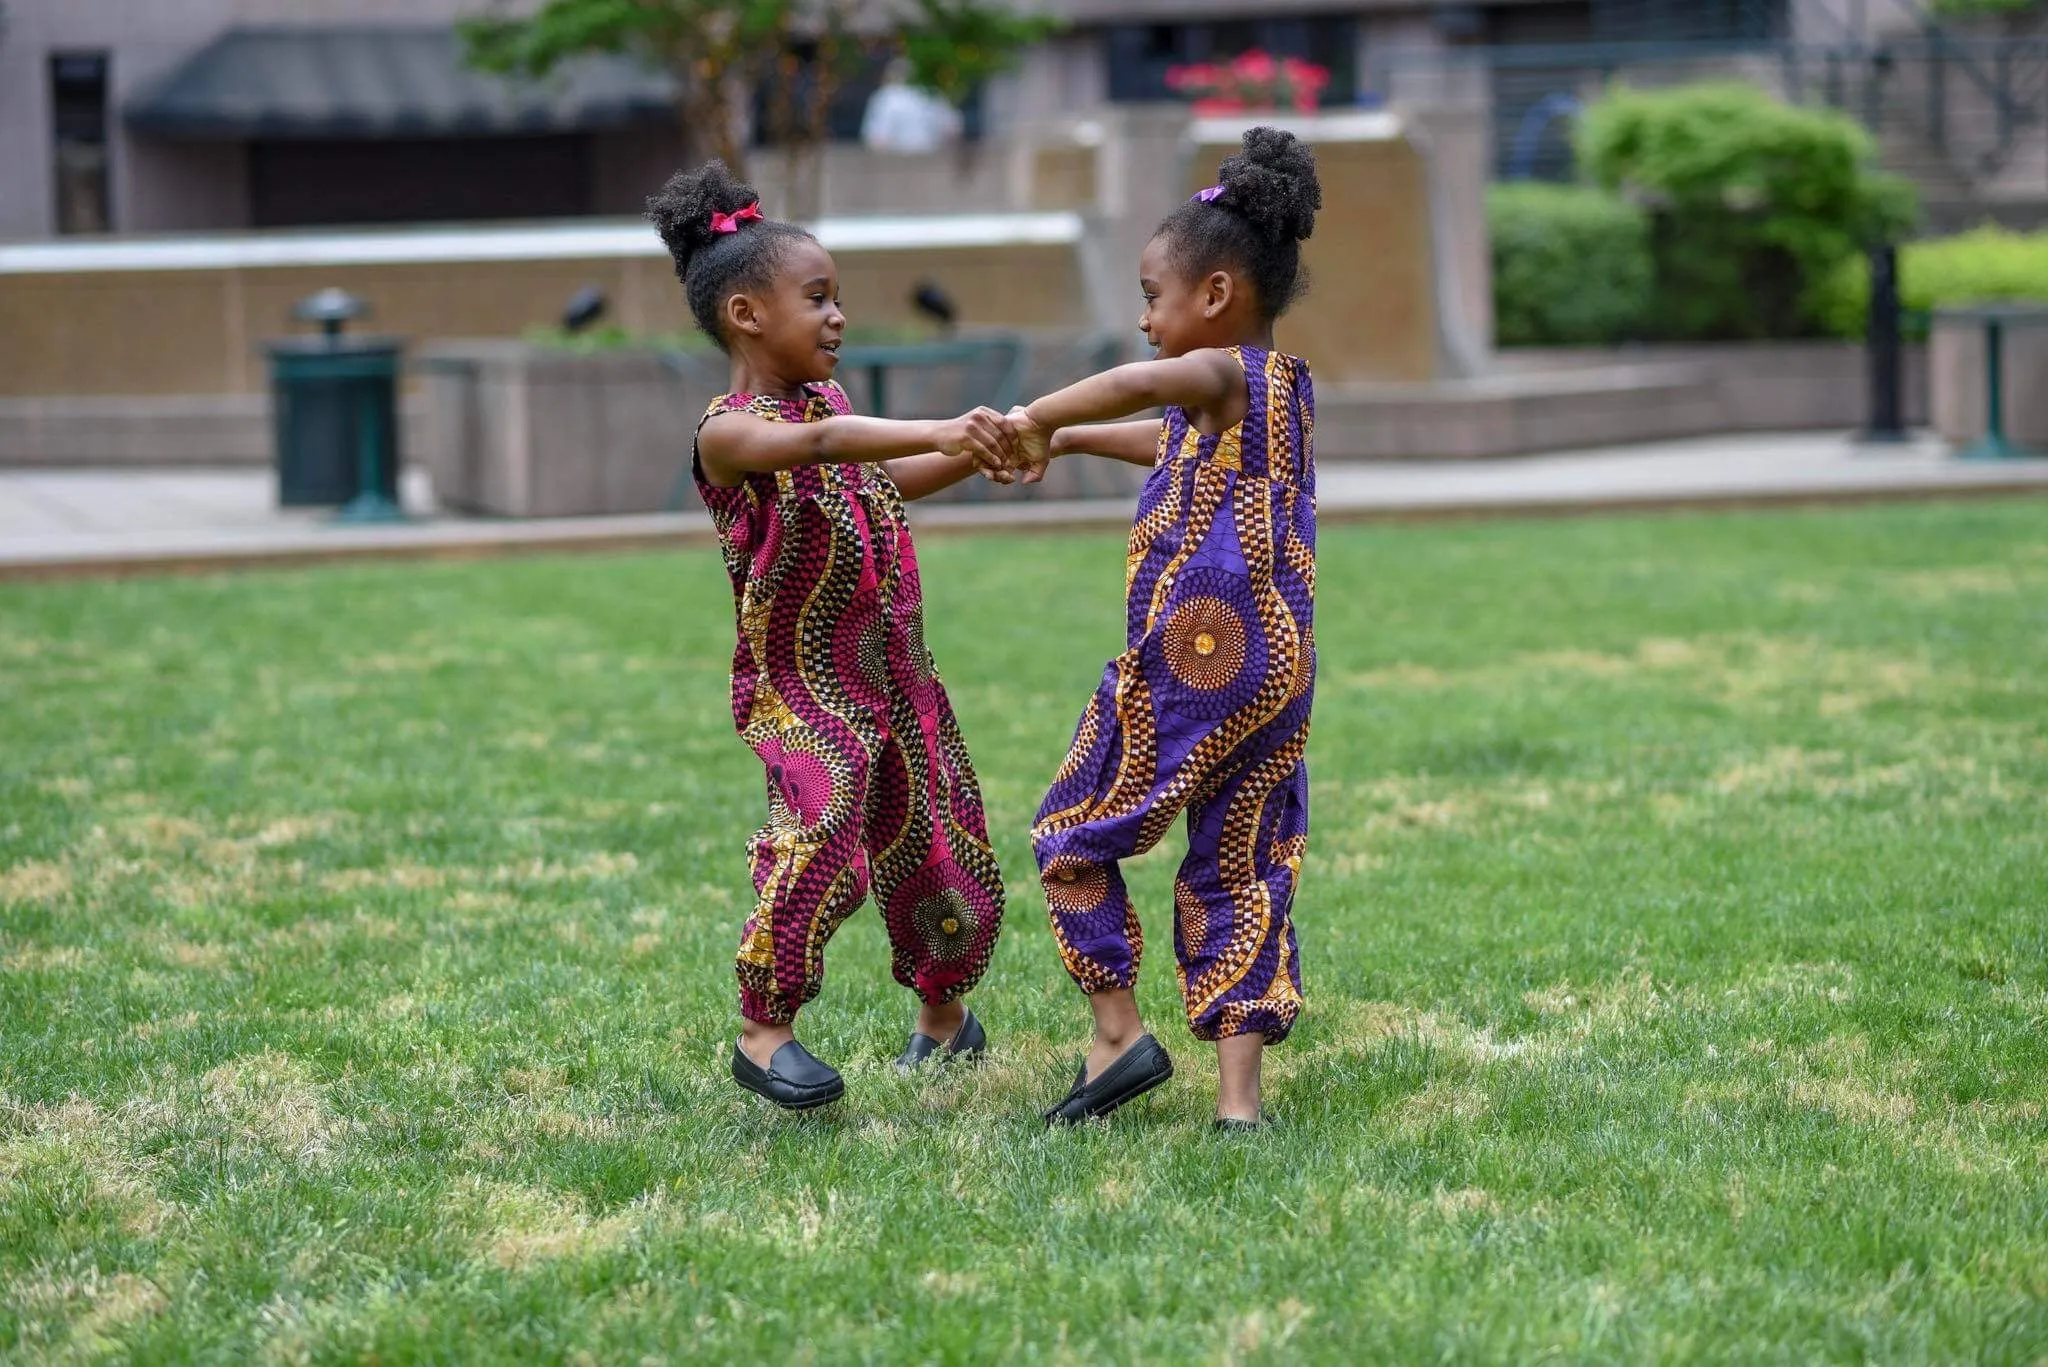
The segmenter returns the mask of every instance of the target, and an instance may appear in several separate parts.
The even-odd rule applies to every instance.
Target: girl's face
[[[1138,326],[1162,358],[1173,358],[1208,347],[1230,345],[1233,305],[1245,302],[1234,277],[1228,271],[1215,271],[1190,280],[1170,260],[1169,245],[1164,237],[1154,237],[1143,250],[1139,265],[1141,290],[1146,304]]]
[[[735,342],[776,375],[792,383],[815,383],[830,379],[837,367],[846,320],[839,306],[836,270],[830,254],[814,241],[799,238],[784,249],[773,280],[761,289],[733,297],[728,304],[728,329]]]

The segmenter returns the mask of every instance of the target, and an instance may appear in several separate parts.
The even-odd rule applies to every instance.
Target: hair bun
[[[1218,181],[1228,190],[1227,205],[1270,241],[1296,241],[1310,238],[1322,199],[1313,150],[1287,131],[1260,125],[1245,132],[1239,152],[1222,161]]]
[[[647,200],[646,213],[674,258],[679,277],[686,276],[691,257],[721,236],[712,230],[713,213],[730,214],[759,200],[753,187],[738,180],[722,160],[714,159],[691,171],[673,174],[657,194]]]

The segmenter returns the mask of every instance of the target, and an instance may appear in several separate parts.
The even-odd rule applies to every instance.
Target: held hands
[[[1027,408],[1020,405],[1012,409],[1006,419],[1013,436],[1015,469],[1022,471],[1022,483],[1034,484],[1042,480],[1053,457],[1051,446],[1053,432],[1033,421]]]
[[[991,408],[979,407],[942,425],[938,448],[944,455],[971,460],[981,474],[995,482],[1005,484],[1013,483],[1018,462],[1015,437],[1009,420]]]
[[[948,456],[972,460],[978,472],[991,481],[1003,485],[1017,483],[1032,484],[1041,481],[1052,458],[1051,432],[1032,421],[1025,406],[1016,406],[1005,416],[983,406],[943,425],[938,449]]]

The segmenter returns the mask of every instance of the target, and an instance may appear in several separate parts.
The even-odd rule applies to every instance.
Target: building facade
[[[0,240],[107,232],[150,233],[385,222],[426,222],[632,213],[684,153],[662,82],[621,62],[588,64],[559,81],[516,87],[462,70],[452,27],[489,0],[0,0]],[[973,114],[986,132],[1168,98],[1167,71],[1179,63],[1224,59],[1251,48],[1310,58],[1331,71],[1325,104],[1375,104],[1401,62],[1451,48],[1659,41],[1765,41],[1830,37],[1895,0],[1046,0],[1068,26],[987,91]],[[857,129],[857,118],[835,117],[835,133]],[[857,115],[858,89],[839,103]]]

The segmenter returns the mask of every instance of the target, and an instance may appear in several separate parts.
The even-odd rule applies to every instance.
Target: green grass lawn
[[[0,1356],[271,1360],[1358,1361],[1431,1360],[2044,1361],[2048,1325],[2048,500],[1838,512],[1328,530],[1322,556],[1312,844],[1298,916],[1309,1010],[1267,1069],[1276,1127],[1252,1138],[1213,1135],[1214,1059],[1181,1025],[1163,922],[1178,839],[1133,869],[1155,936],[1142,998],[1182,1075],[1107,1125],[1048,1135],[1036,1115],[1070,1080],[1087,1013],[1057,963],[1027,851],[1027,820],[1121,626],[1122,544],[1113,535],[928,541],[929,631],[984,778],[1012,898],[1008,933],[976,1003],[996,1045],[989,1065],[905,1083],[887,1069],[912,1017],[869,910],[841,933],[804,1037],[848,1073],[848,1100],[809,1119],[773,1114],[725,1076],[736,1021],[730,956],[749,895],[742,851],[762,785],[724,710],[731,604],[710,552],[0,588]]]

